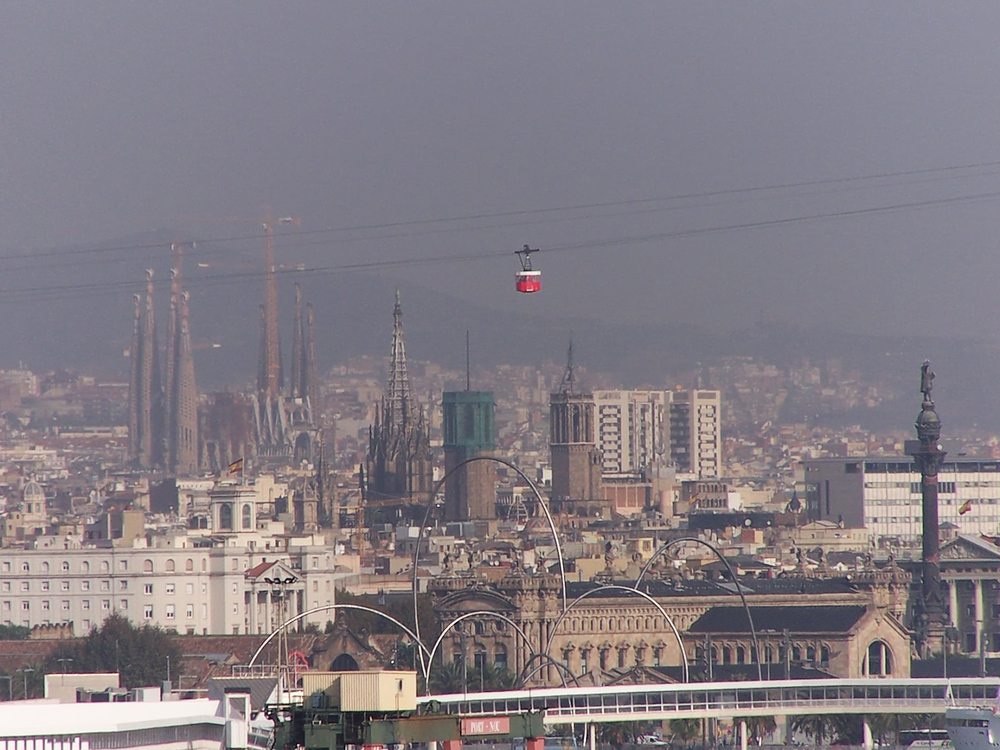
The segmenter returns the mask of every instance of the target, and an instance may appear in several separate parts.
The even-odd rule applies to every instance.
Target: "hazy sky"
[[[1000,4],[993,2],[554,2],[171,2],[7,3],[0,17],[0,255],[82,242],[105,242],[149,228],[175,228],[201,238],[245,234],[253,226],[206,220],[258,216],[263,205],[302,216],[302,232],[373,225],[380,229],[295,235],[280,242],[281,261],[319,266],[512,252],[525,243],[545,249],[594,243],[594,247],[539,254],[545,289],[533,297],[513,294],[514,256],[381,270],[500,308],[736,328],[764,314],[787,320],[893,332],[928,330],[992,336],[1000,321],[995,292],[998,197],[942,204],[938,201],[1000,192],[1000,99],[998,91]],[[753,228],[749,224],[925,202],[923,207]],[[878,175],[885,178],[667,200],[671,197]],[[214,245],[212,261],[245,262],[250,245],[235,243],[227,255]],[[744,228],[679,237],[669,235],[736,225]],[[433,220],[493,214],[509,215],[450,223]],[[966,165],[982,167],[905,175],[899,173]],[[593,204],[617,205],[535,213],[516,213]]]

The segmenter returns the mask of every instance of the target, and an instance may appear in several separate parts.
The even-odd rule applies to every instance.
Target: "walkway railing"
[[[820,714],[942,713],[948,705],[965,706],[996,705],[1000,678],[936,679],[895,679],[866,678],[853,680],[794,680],[788,681],[577,687],[429,696],[417,699],[426,709],[465,716],[510,714],[545,710],[545,724],[657,720],[683,718]]]

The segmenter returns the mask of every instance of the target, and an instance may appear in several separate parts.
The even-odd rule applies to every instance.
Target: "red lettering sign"
[[[510,733],[510,718],[506,716],[499,717],[463,718],[461,721],[461,735],[505,735]]]

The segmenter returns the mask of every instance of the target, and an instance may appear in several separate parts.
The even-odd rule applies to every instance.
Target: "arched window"
[[[349,654],[343,653],[334,659],[330,666],[330,671],[359,671],[359,666],[355,659]]]
[[[143,573],[153,573],[153,561],[150,559],[145,559],[143,563]]]
[[[892,674],[892,661],[890,649],[887,644],[882,641],[874,641],[868,648],[865,658],[862,665],[862,673],[867,676],[887,676]]]
[[[807,661],[811,663],[815,662],[816,658],[816,651],[815,646],[809,645],[811,646],[807,646],[806,653],[806,657]]]
[[[185,563],[185,572],[194,572],[194,562],[192,558],[188,558]]]
[[[41,568],[42,572],[45,573],[49,572],[50,568],[49,564],[47,561],[43,561]]]
[[[736,664],[744,664],[746,661],[746,651],[744,645],[738,645],[736,649]]]
[[[64,572],[68,572],[70,569],[70,565],[68,561],[63,561],[61,564],[61,570]]]
[[[204,557],[201,562],[201,569],[203,572],[207,570],[207,561]]]
[[[110,568],[110,563],[106,560],[105,560],[101,562],[100,570],[103,573],[109,572]]]
[[[820,651],[820,660],[821,666],[829,666],[830,654],[830,650],[828,646],[822,645]]]
[[[242,510],[242,530],[251,530],[252,515],[251,506],[248,504],[244,504]]]
[[[22,572],[26,573],[30,572],[30,567],[29,563],[25,562],[23,562],[21,568]]]
[[[722,647],[722,652],[723,664],[730,664],[732,661],[732,657],[731,648],[727,645]]]
[[[175,572],[175,561],[172,559],[168,559],[166,562],[166,572]]]
[[[232,505],[227,503],[220,506],[219,517],[220,529],[232,530],[233,526],[233,522],[232,513],[233,515]]]
[[[90,571],[90,563],[87,561],[83,561],[81,566],[82,572],[87,573]]]

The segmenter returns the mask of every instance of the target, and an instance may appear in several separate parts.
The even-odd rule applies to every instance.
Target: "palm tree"
[[[597,730],[597,740],[601,743],[606,743],[619,747],[623,744],[633,742],[635,738],[634,724],[631,722],[609,722],[599,724]]]
[[[738,717],[733,720],[734,728],[738,728],[741,721],[746,721],[748,738],[758,744],[766,737],[772,734],[776,728],[776,722],[774,716],[751,716],[747,717]]]
[[[814,739],[817,744],[824,744],[824,740],[832,734],[831,717],[824,715],[804,715],[793,718],[791,722],[792,731],[804,733],[809,739]]]
[[[930,716],[926,714],[877,714],[869,717],[869,723],[873,734],[879,741],[884,746],[890,738],[895,741],[901,731],[930,726]]]
[[[669,723],[669,727],[672,737],[686,744],[698,738],[701,733],[701,728],[702,720],[697,718],[688,718],[686,719],[672,719]]]
[[[435,694],[461,693],[464,689],[464,665],[459,661],[435,664],[430,673],[430,693]]]
[[[517,677],[505,668],[501,668],[494,665],[487,664],[480,668],[469,669],[468,680],[468,688],[469,692],[489,691],[514,689]]]
[[[863,741],[863,718],[859,715],[841,715],[831,717],[831,728],[835,740],[835,744],[850,745],[860,745]]]

